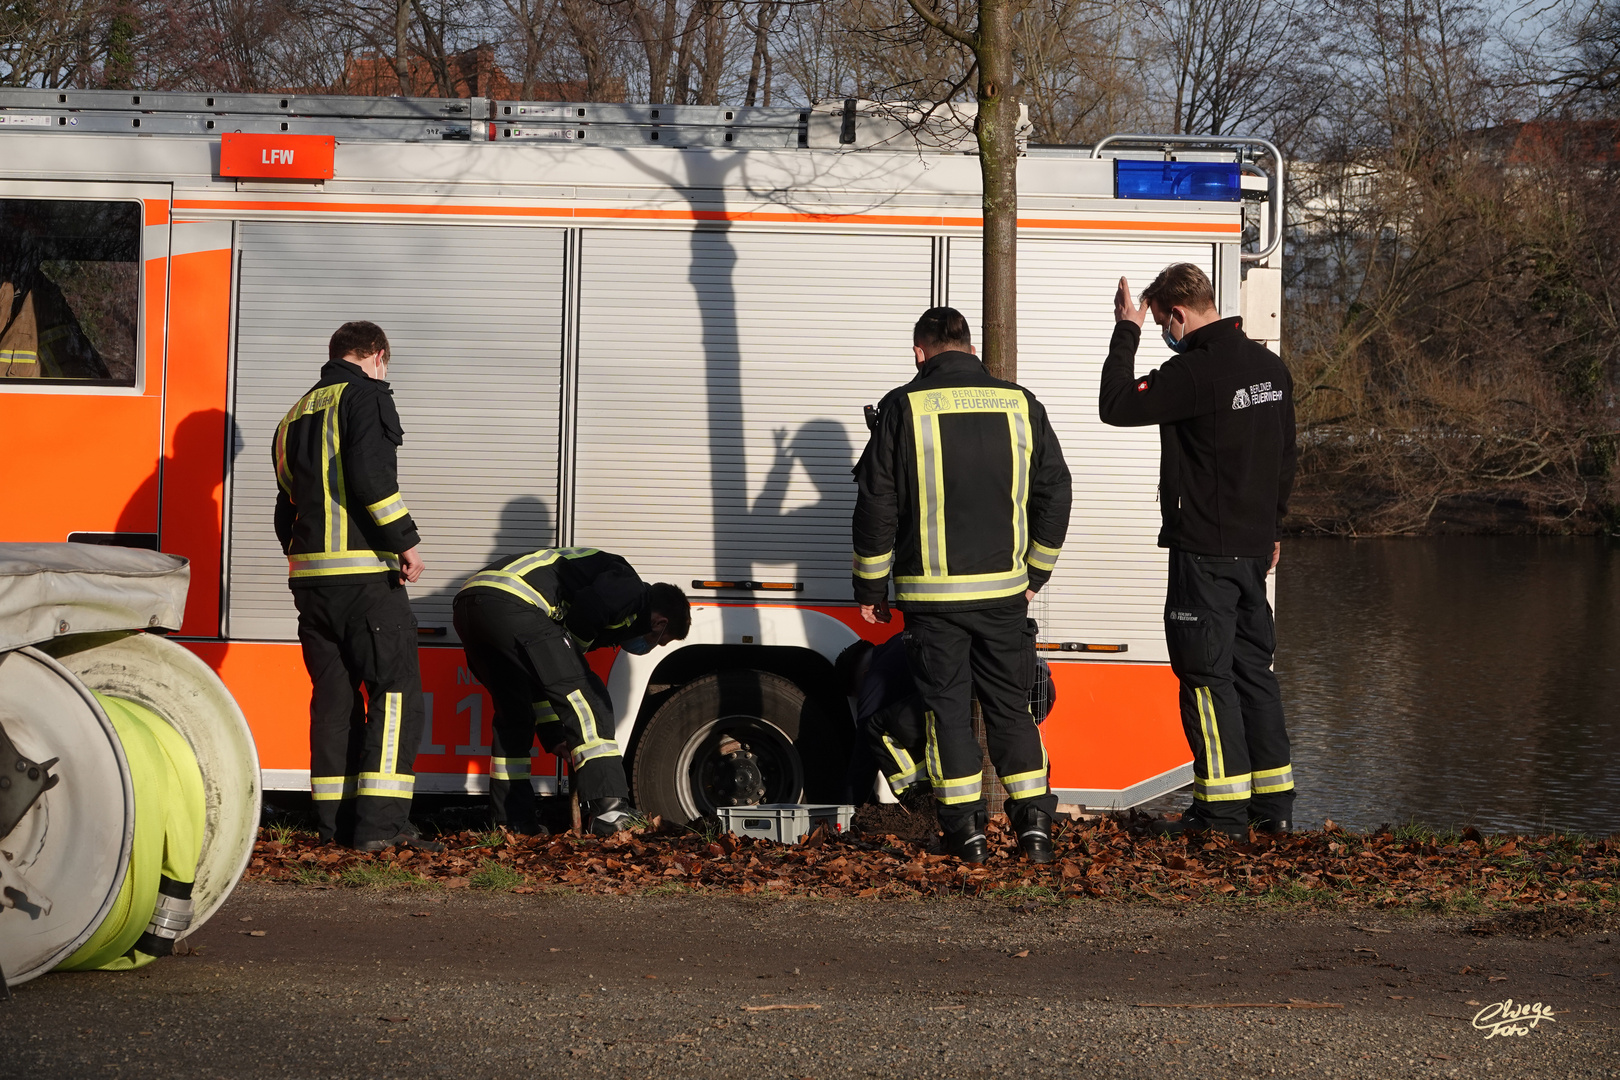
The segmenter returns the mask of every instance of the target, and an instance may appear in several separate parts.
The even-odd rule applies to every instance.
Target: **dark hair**
[[[690,602],[682,590],[677,586],[662,581],[650,585],[649,608],[651,612],[662,615],[668,620],[668,631],[674,640],[684,640],[688,635],[691,624]]]
[[[922,315],[914,326],[913,339],[914,345],[928,350],[944,346],[953,346],[965,351],[972,346],[971,331],[965,316],[952,307],[936,307],[928,310]]]
[[[356,321],[343,324],[333,335],[329,343],[329,359],[340,360],[351,354],[363,357],[382,352],[386,358],[391,350],[386,335],[380,327],[370,321]]]
[[[873,642],[861,639],[841,651],[834,664],[835,675],[841,692],[846,696],[852,696],[856,689],[856,678],[861,662],[874,648]]]
[[[1155,305],[1161,313],[1168,312],[1170,308],[1178,306],[1197,312],[1212,310],[1217,305],[1213,286],[1205,272],[1194,264],[1178,263],[1166,267],[1142,293],[1142,303]]]

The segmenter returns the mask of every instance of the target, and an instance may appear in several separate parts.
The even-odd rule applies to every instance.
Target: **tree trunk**
[[[1013,47],[1013,13],[1011,0],[980,0],[977,42],[979,112],[976,124],[983,188],[983,298],[981,357],[991,376],[1011,381],[1017,378],[1016,256],[1017,252],[1017,128],[1019,112],[1016,98]]]
[[[408,33],[410,6],[410,0],[397,0],[395,16],[395,53],[394,64],[401,96],[410,96],[412,91],[408,53]]]

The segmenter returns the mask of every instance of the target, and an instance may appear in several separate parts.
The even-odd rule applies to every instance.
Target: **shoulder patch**
[[[1146,378],[1138,382],[1135,389],[1139,392],[1146,391],[1149,386],[1149,382]]]

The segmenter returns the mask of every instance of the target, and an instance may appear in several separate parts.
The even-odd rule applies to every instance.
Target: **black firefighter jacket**
[[[855,469],[859,492],[853,522],[853,586],[859,604],[884,603],[891,571],[902,610],[965,610],[996,606],[1031,589],[1039,590],[1050,578],[1067,531],[1071,500],[1070,474],[1043,406],[1023,387],[990,377],[975,355],[954,351],[937,354],[921,366],[915,379],[884,397],[868,445]]]
[[[1287,368],[1275,354],[1243,334],[1238,317],[1207,324],[1186,336],[1187,349],[1139,379],[1133,364],[1143,328],[1128,320],[1117,323],[1101,377],[1100,418],[1112,426],[1160,425],[1161,453],[1159,501],[1163,520],[1158,545],[1200,555],[1270,557],[1291,491],[1297,459],[1292,381]]]
[[[543,614],[564,625],[584,651],[616,644],[651,632],[650,589],[624,557],[592,548],[545,549],[522,555],[503,556],[464,582],[463,589],[493,589],[536,606]]]
[[[339,359],[323,365],[319,382],[293,406],[279,424],[271,448],[279,488],[274,519],[277,536],[289,560],[289,582],[293,587],[362,582],[399,569],[399,555],[419,544],[419,534],[399,491],[395,451],[403,442],[403,430],[387,383],[369,378],[357,365]]]

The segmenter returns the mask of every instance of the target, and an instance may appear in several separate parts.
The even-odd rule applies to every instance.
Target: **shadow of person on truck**
[[[156,533],[160,550],[190,560],[190,583],[182,632],[188,635],[213,636],[219,635],[224,465],[221,449],[226,443],[227,425],[233,423],[222,409],[201,409],[188,414],[178,422],[161,458],[124,505],[110,543],[148,547],[148,541],[118,540],[124,537],[149,537]]]

